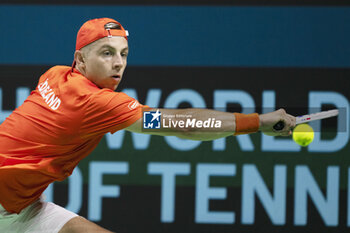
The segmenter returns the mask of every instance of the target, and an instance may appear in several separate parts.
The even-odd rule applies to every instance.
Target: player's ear
[[[85,64],[84,57],[82,51],[78,50],[76,50],[74,54],[74,59],[76,62],[76,66],[79,68],[85,68]]]

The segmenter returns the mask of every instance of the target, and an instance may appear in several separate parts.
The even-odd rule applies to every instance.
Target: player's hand
[[[271,136],[289,136],[292,134],[292,130],[295,126],[296,124],[296,120],[294,116],[287,114],[285,110],[283,109],[279,109],[279,110],[272,112],[264,114],[260,114],[259,116],[260,120],[260,125],[259,130],[263,132],[265,134]],[[284,123],[284,128],[280,130],[276,130],[274,129],[274,125],[281,121]]]

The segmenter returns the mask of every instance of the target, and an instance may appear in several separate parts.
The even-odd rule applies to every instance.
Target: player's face
[[[127,40],[123,37],[114,37],[110,38],[106,37],[95,42],[84,58],[85,68],[85,76],[94,83],[101,88],[108,88],[112,90],[115,90],[121,81],[123,74],[127,64],[128,46]]]

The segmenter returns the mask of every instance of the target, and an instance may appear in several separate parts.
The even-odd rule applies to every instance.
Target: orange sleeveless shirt
[[[109,132],[113,133],[132,124],[142,117],[142,106],[134,99],[123,93],[119,93],[108,89],[101,89],[82,75],[77,70],[71,71],[71,67],[63,66],[55,66],[42,75],[36,88],[19,108],[14,111],[0,126],[0,203],[8,212],[17,213],[40,197],[49,184],[58,180],[63,180],[71,174],[78,163],[94,149],[105,134]]]

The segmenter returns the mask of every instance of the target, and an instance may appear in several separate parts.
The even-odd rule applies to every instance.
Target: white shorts
[[[59,206],[53,203],[49,202],[44,202],[41,198],[24,209],[18,214],[8,213],[0,204],[0,233],[56,233],[60,231],[64,225],[70,220],[78,215]]]

